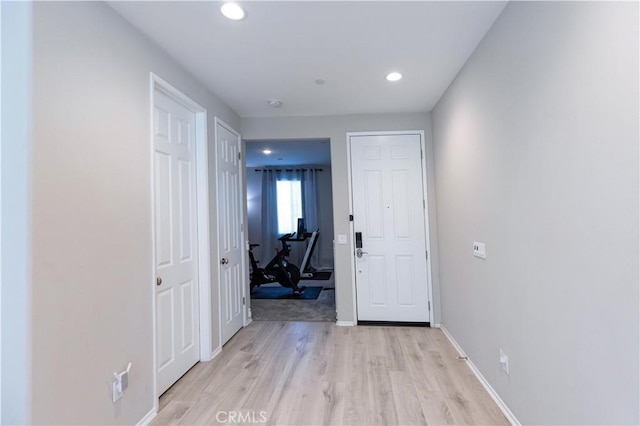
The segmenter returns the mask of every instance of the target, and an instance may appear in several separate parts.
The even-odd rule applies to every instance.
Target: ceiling
[[[327,166],[331,164],[329,139],[306,139],[304,140],[263,140],[255,141],[247,140],[245,153],[246,157],[246,167],[281,166],[316,165],[323,165]],[[267,148],[273,152],[266,156],[262,151]]]
[[[108,3],[126,19],[162,47],[242,117],[254,117],[381,113],[426,112],[431,110],[506,5],[506,1],[240,1],[248,16],[240,21],[231,21],[221,15],[218,1],[116,1]],[[385,80],[386,73],[397,70],[405,76],[401,81],[392,83]],[[283,102],[280,108],[271,108],[266,101],[275,98]],[[326,80],[324,85],[315,84],[316,79]]]

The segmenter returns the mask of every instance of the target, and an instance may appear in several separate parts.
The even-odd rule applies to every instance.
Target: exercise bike
[[[263,268],[259,267],[252,250],[260,244],[249,244],[249,255],[251,267],[250,280],[250,290],[263,284],[277,282],[284,287],[292,289],[293,296],[297,297],[301,297],[305,287],[300,288],[297,284],[300,282],[300,271],[298,267],[288,261],[287,257],[290,255],[290,247],[287,242],[293,237],[294,233],[288,233],[277,239],[282,243],[282,249],[276,249],[276,254],[272,260]]]
[[[318,271],[311,264],[311,258],[314,250],[315,250],[319,235],[319,230],[308,233],[304,227],[304,223],[300,224],[301,219],[299,219],[299,223],[298,232],[295,234],[297,238],[289,238],[287,241],[304,243],[309,240],[301,263],[299,269],[301,278],[308,279],[313,279]]]

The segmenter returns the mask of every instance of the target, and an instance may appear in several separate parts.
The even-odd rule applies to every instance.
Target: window
[[[278,180],[276,188],[277,202],[278,234],[292,233],[297,231],[297,219],[302,217],[301,180]]]

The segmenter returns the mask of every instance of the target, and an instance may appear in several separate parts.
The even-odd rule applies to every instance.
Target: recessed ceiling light
[[[273,108],[277,108],[281,107],[282,103],[280,100],[276,99],[271,99],[267,100],[268,105],[272,107]]]
[[[387,80],[390,81],[397,81],[401,79],[402,79],[402,74],[398,72],[390,72],[386,77]]]
[[[315,82],[317,85],[321,85],[325,84],[325,80],[321,79],[316,79]]]
[[[269,149],[263,149],[262,152],[263,154],[268,155],[272,153],[273,152]]]
[[[241,20],[245,17],[245,13],[243,9],[236,3],[231,2],[227,2],[222,5],[220,9],[222,14],[229,19],[234,20]]]

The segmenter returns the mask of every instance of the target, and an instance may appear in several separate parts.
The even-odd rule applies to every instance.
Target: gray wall
[[[639,339],[638,134],[638,3],[580,2],[511,2],[499,18],[433,111],[443,323],[523,424],[639,424]],[[486,242],[487,259],[482,260],[472,257],[472,241]],[[498,364],[499,347],[509,356],[511,373],[505,376]]]
[[[31,234],[30,209],[31,107],[32,4],[27,2],[0,2],[1,22],[1,91],[2,96],[1,135],[2,204],[0,233],[2,241],[0,292],[1,297],[0,338],[0,412],[0,424],[30,424],[31,325],[30,306],[31,279],[30,268],[31,249],[30,238]]]
[[[209,144],[213,144],[215,115],[239,129],[240,118],[195,80],[179,65],[132,27],[104,3],[90,2],[49,3],[37,1],[34,5],[34,130],[32,175],[33,183],[33,379],[33,421],[37,423],[92,424],[134,424],[153,408],[153,348],[152,297],[154,285],[151,254],[151,164],[149,133],[150,72],[154,72],[207,109]],[[109,396],[112,373],[124,369],[128,362],[133,362],[129,388],[122,400],[114,404]],[[215,226],[212,226],[212,256],[217,259]],[[215,205],[215,176],[211,176],[211,205]],[[212,329],[214,346],[219,343],[217,323]],[[217,277],[216,262],[212,262],[212,276]],[[216,224],[215,211],[212,207],[212,224]]]
[[[430,207],[435,205],[434,171],[431,136],[431,118],[429,113],[410,113],[406,114],[321,116],[302,117],[248,118],[242,119],[242,130],[243,138],[248,140],[259,139],[279,139],[330,138],[331,153],[334,232],[333,240],[337,240],[337,234],[346,234],[350,239],[349,208],[347,169],[347,153],[346,132],[354,131],[425,130],[427,165],[428,195]],[[352,263],[348,245],[335,244],[335,266],[336,300],[338,321],[350,322],[355,321],[353,305],[352,276]],[[434,311],[437,324],[440,320],[437,239],[435,209],[429,211],[434,299]]]
[[[301,167],[321,168],[322,172],[317,173],[318,178],[317,185],[320,226],[320,232],[315,250],[319,257],[319,264],[311,264],[317,268],[333,268],[334,261],[333,256],[333,219],[332,200],[331,167],[324,165],[309,165]],[[261,244],[261,248],[265,247],[262,240],[262,173],[254,171],[259,168],[247,168],[247,193],[248,213],[247,217],[249,241],[253,244]],[[255,249],[255,254],[261,266],[266,265],[266,261],[270,260],[272,256],[266,259],[260,254],[263,250]],[[300,259],[292,259],[300,267]],[[269,243],[272,247],[278,241]],[[287,168],[283,164],[280,168]]]

